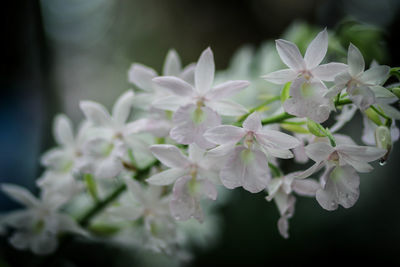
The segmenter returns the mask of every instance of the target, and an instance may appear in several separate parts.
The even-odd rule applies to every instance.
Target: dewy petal
[[[277,131],[273,130],[269,130],[263,129],[265,130],[258,131],[255,136],[257,141],[261,144],[274,147],[276,148],[285,149],[291,149],[296,147],[300,145],[301,143],[298,139],[287,134]]]
[[[218,144],[236,143],[240,141],[240,140],[246,133],[246,131],[242,128],[230,125],[221,125],[216,127],[209,129],[204,133],[204,137],[211,142]]]
[[[194,214],[196,210],[196,205],[195,200],[189,193],[187,187],[187,183],[193,178],[190,176],[185,176],[178,179],[174,185],[172,198],[170,202],[170,210],[173,217],[177,220],[185,221],[191,218]]]
[[[96,178],[103,179],[111,178],[115,177],[123,170],[123,166],[120,159],[115,157],[110,156],[108,157],[103,160],[98,164],[94,174]]]
[[[127,120],[129,116],[133,103],[134,95],[133,91],[129,90],[120,96],[116,102],[113,107],[112,114],[114,121],[120,125],[123,125]]]
[[[200,183],[199,184],[201,188],[201,192],[200,193],[210,199],[215,201],[217,198],[218,192],[214,184],[207,179],[202,179],[196,182]]]
[[[39,202],[29,191],[22,187],[16,185],[4,183],[1,186],[1,190],[14,200],[27,207],[32,208],[30,207],[35,207],[39,205]]]
[[[111,118],[108,112],[105,108],[105,107],[98,103],[91,101],[81,101],[80,103],[80,107],[84,114],[87,119],[96,126],[110,126],[111,124]]]
[[[161,145],[151,145],[150,150],[157,159],[162,163],[168,167],[173,168],[180,168],[182,169],[189,165],[190,163],[187,157],[183,155],[183,153],[176,146],[164,144],[159,144]]]
[[[163,68],[163,75],[166,76],[176,76],[178,77],[181,71],[181,62],[179,56],[175,50],[174,49],[170,49],[167,54]]]
[[[153,86],[152,79],[158,76],[156,71],[151,68],[148,67],[141,64],[135,63],[133,64],[132,64],[128,72],[128,80],[129,82],[134,84],[135,85],[139,88],[146,91],[151,91],[153,90]]]
[[[354,77],[364,71],[365,67],[365,62],[363,57],[361,53],[358,48],[351,43],[350,44],[348,50],[348,61],[349,73]]]
[[[250,85],[251,84],[247,81],[241,80],[237,80],[233,81],[228,81],[218,85],[211,89],[211,90],[207,95],[207,97],[213,100],[216,100],[224,98],[229,97],[239,92]]]
[[[184,169],[178,168],[173,168],[161,172],[154,175],[147,179],[146,180],[149,184],[161,186],[163,186],[171,184],[177,179],[185,175],[188,171]]]
[[[190,84],[179,78],[172,76],[165,76],[161,77],[158,77],[153,79],[154,83],[161,87],[169,90],[173,93],[179,96],[191,96],[194,91],[194,89]]]
[[[262,125],[260,115],[258,112],[254,112],[248,116],[245,120],[242,125],[245,130],[248,131],[253,131],[251,132],[256,133],[258,132],[262,129]]]
[[[305,63],[308,69],[311,69],[319,65],[322,61],[326,54],[328,47],[328,34],[326,28],[322,31],[321,31],[309,45],[306,51],[304,58]]]
[[[197,106],[193,104],[190,104],[185,106],[178,109],[174,115],[173,120],[175,127],[171,129],[170,137],[179,143],[184,144],[189,144],[196,143],[200,148],[207,149],[215,146],[216,145],[206,140],[204,136],[205,131],[210,128],[220,125],[221,121],[220,117],[216,112],[211,109],[207,107],[201,107],[201,112],[196,111]]]
[[[195,86],[198,92],[202,94],[204,94],[211,89],[212,84],[214,79],[214,75],[215,69],[213,53],[209,47],[207,49],[203,51],[197,63],[195,71]]]
[[[295,71],[291,69],[282,69],[284,70],[280,70],[273,72],[270,73],[261,77],[262,78],[267,81],[276,84],[284,84],[295,79],[298,75],[299,74]]]
[[[337,209],[339,204],[345,208],[349,208],[353,206],[358,199],[359,195],[359,177],[355,171],[351,166],[346,165],[341,167],[334,167],[331,171],[327,172],[328,176],[326,182],[325,187],[318,190],[316,194],[316,198],[318,202],[324,209],[329,210],[333,210]]]
[[[221,170],[220,177],[223,185],[229,189],[231,189],[242,186],[246,190],[252,193],[256,193],[265,189],[270,179],[268,164],[265,154],[257,150],[249,150],[242,146],[240,147],[236,147],[227,161],[225,165]]]
[[[66,146],[70,146],[74,144],[74,137],[72,124],[69,118],[63,114],[58,114],[54,120],[53,127],[53,132],[55,139],[58,144]]]
[[[371,68],[364,72],[360,78],[360,81],[366,84],[373,85],[379,85],[383,83],[387,78],[389,74],[390,68],[389,66],[383,65],[379,65],[377,66],[371,67]]]
[[[325,64],[317,66],[317,67],[312,70],[313,77],[319,80],[326,81],[334,81],[334,78],[340,73],[346,70],[347,70],[347,65],[342,63],[341,63],[332,62],[332,63]]]
[[[279,39],[280,40],[276,40],[276,47],[279,55],[282,61],[291,69],[295,71],[297,71],[301,70],[305,68],[305,63],[297,46],[293,43],[285,40]]]
[[[327,159],[335,150],[333,147],[328,144],[324,142],[317,142],[315,143],[309,144],[309,145],[305,147],[305,151],[308,157],[312,159],[313,161],[317,162],[321,162]]]
[[[217,112],[218,114],[226,116],[240,116],[245,114],[249,112],[246,108],[239,104],[230,100],[218,100],[216,101],[210,101],[206,102],[206,105]]]

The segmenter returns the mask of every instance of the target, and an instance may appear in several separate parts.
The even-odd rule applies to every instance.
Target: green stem
[[[273,97],[268,99],[264,102],[256,107],[250,109],[248,113],[240,117],[239,118],[237,122],[235,124],[239,125],[251,114],[256,111],[258,111],[263,108],[269,104],[274,102],[280,100],[280,96],[275,96]]]
[[[347,99],[338,99],[340,100],[336,99],[335,101],[335,105],[336,107],[338,106],[342,106],[344,105],[353,103],[352,100],[345,98]]]
[[[287,112],[282,112],[284,113],[278,114],[276,115],[262,120],[262,125],[272,124],[274,123],[278,123],[282,122],[287,119],[293,118],[296,116],[286,113]]]
[[[391,118],[387,116],[387,115],[382,112],[377,108],[375,106],[372,105],[370,106],[372,110],[373,109],[376,113],[382,117],[387,120],[390,120]]]

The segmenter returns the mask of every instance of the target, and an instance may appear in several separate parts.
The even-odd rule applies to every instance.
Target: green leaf
[[[282,103],[286,101],[290,96],[290,90],[291,82],[289,82],[285,84],[282,90],[281,94],[280,99]]]
[[[368,107],[368,109],[364,111],[365,115],[373,122],[377,125],[379,126],[383,124],[382,123],[379,115],[370,107],[369,109]]]
[[[394,88],[391,89],[391,90],[393,94],[395,94],[399,99],[400,97],[400,88],[398,87]]]
[[[307,125],[309,132],[310,132],[314,135],[320,137],[325,137],[327,136],[323,129],[324,129],[323,126],[311,120],[307,120]]]
[[[98,201],[98,197],[97,186],[92,174],[84,174],[84,178],[87,188],[87,189],[89,193],[93,199],[93,200],[97,202]]]
[[[310,132],[306,129],[303,127],[302,127],[299,125],[285,123],[281,123],[283,124],[280,124],[280,127],[288,131],[289,131],[302,134],[309,134]]]

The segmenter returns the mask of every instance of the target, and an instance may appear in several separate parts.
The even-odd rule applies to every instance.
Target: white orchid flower
[[[309,45],[303,58],[297,46],[293,43],[282,39],[276,40],[276,47],[281,60],[290,68],[277,71],[268,74],[262,77],[267,81],[278,84],[284,84],[294,80],[300,76],[307,80],[320,82],[323,81],[333,81],[336,75],[347,68],[346,64],[334,62],[320,65],[320,64],[325,56],[328,48],[328,34],[326,29],[323,29]]]

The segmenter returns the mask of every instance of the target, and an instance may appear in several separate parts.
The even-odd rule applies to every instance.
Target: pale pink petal
[[[214,74],[215,70],[214,59],[213,54],[210,48],[207,48],[207,49],[203,51],[197,63],[195,71],[195,86],[199,93],[204,94],[210,90],[214,79]]]
[[[272,130],[263,129],[263,130],[257,132],[255,136],[257,141],[261,144],[277,148],[284,149],[291,149],[296,147],[300,145],[301,143],[298,139],[294,137],[284,133],[278,131]]]
[[[309,45],[306,51],[304,58],[305,64],[306,64],[308,69],[311,69],[319,65],[322,61],[326,54],[328,46],[328,34],[326,29],[322,30]]]
[[[159,98],[155,100],[150,104],[155,108],[163,110],[174,111],[174,112],[179,109],[179,107],[186,105],[189,103],[189,99],[179,96],[174,95],[170,95],[165,97]]]
[[[230,125],[221,125],[216,127],[209,129],[204,133],[204,137],[211,142],[218,144],[236,143],[240,141],[240,140],[246,133],[246,131],[242,128]]]
[[[206,105],[217,112],[218,114],[226,116],[240,116],[245,114],[249,112],[246,108],[239,104],[230,100],[219,100],[213,101],[215,100],[212,101],[208,101],[207,100]]]
[[[175,50],[173,49],[172,49],[168,51],[163,68],[163,75],[166,76],[179,76],[179,75],[181,71],[181,62],[179,56]]]
[[[207,97],[213,100],[216,100],[224,98],[229,97],[239,92],[250,85],[251,84],[247,81],[241,80],[237,80],[233,81],[228,81],[218,85],[218,86],[213,87],[209,93],[208,92]]]
[[[179,108],[174,115],[173,120],[175,127],[171,129],[170,137],[179,143],[184,144],[189,144],[196,143],[200,148],[207,149],[215,146],[216,145],[206,140],[204,136],[203,136],[206,130],[216,126],[220,125],[221,121],[219,115],[208,107],[202,107],[200,112],[196,111],[197,106],[190,103],[189,105]]]
[[[359,195],[359,177],[355,171],[351,166],[344,166],[342,167],[336,167],[327,173],[326,183],[324,188],[319,189],[316,194],[316,198],[319,204],[325,209],[330,211],[337,209],[339,204],[345,208],[349,208],[353,206],[358,199]]]
[[[256,193],[265,189],[270,179],[268,164],[265,154],[257,150],[249,150],[244,147],[236,147],[220,173],[221,180],[224,186],[231,189],[241,186],[246,190],[252,193]]]
[[[66,146],[75,144],[74,143],[74,137],[72,124],[69,118],[63,114],[60,114],[55,117],[53,125],[53,134],[55,139],[58,144]]]
[[[346,145],[337,145],[336,150],[341,154],[345,154],[350,157],[358,161],[369,162],[374,161],[384,156],[387,151],[384,149],[376,147],[368,146]]]
[[[294,192],[301,196],[315,196],[316,193],[318,189],[322,188],[321,187],[320,183],[312,179],[306,179],[302,180],[294,179],[292,183],[292,188]]]
[[[307,169],[302,172],[298,172],[300,173],[296,175],[296,178],[301,179],[302,179],[306,178],[310,176],[321,169],[325,166],[325,162],[323,161],[319,162],[317,162],[313,165]]]
[[[115,104],[114,104],[112,112],[112,116],[115,122],[121,125],[123,125],[127,120],[130,114],[133,103],[134,95],[133,91],[129,90],[119,97]]]
[[[184,169],[180,168],[172,168],[153,175],[147,179],[145,180],[150,184],[160,186],[170,185],[171,184],[176,180],[181,177],[185,175],[188,171]]]
[[[207,179],[202,179],[198,181],[200,187],[200,194],[207,197],[208,198],[215,201],[217,198],[218,192],[214,184]]]
[[[280,234],[283,238],[288,239],[289,237],[288,231],[289,229],[289,225],[288,218],[285,216],[281,216],[277,224],[278,230]]]
[[[120,159],[115,157],[109,156],[100,162],[97,166],[94,173],[95,178],[104,179],[116,177],[123,169],[124,168],[122,164]]]
[[[157,72],[150,68],[141,64],[135,63],[133,64],[132,64],[128,72],[128,80],[131,84],[132,83],[142,90],[149,91],[153,90],[153,86],[152,79],[157,76]]]
[[[262,128],[261,119],[260,115],[258,112],[254,112],[248,116],[245,120],[242,125],[245,130],[248,131],[255,133],[259,132]]]
[[[349,97],[358,108],[363,111],[369,108],[372,104],[376,103],[375,95],[374,94],[372,90],[367,86],[360,86],[362,87],[357,87],[352,89],[350,93],[349,89],[346,91],[349,93]]]
[[[184,168],[190,164],[190,163],[188,159],[176,146],[164,144],[159,144],[161,145],[151,145],[150,150],[157,159],[166,166],[172,168]]]
[[[348,60],[349,72],[353,77],[358,75],[359,74],[364,71],[365,67],[365,62],[363,57],[361,53],[357,47],[350,43],[348,50]]]
[[[379,85],[383,83],[387,78],[389,74],[390,68],[389,66],[383,65],[379,65],[377,66],[371,67],[371,68],[364,72],[360,78],[360,81],[366,84],[373,85]]]
[[[276,47],[279,55],[282,61],[290,68],[295,71],[303,70],[306,66],[302,56],[297,46],[293,43],[285,40],[279,39],[280,40],[276,40]]]
[[[325,64],[317,66],[317,67],[312,70],[313,77],[319,80],[326,81],[334,81],[335,77],[340,73],[347,70],[347,65],[342,63],[339,63],[333,62],[331,63]]]
[[[270,73],[261,77],[262,78],[267,81],[276,84],[284,84],[288,82],[292,81],[298,76],[298,72],[295,71],[291,69],[282,69],[284,70],[280,70],[273,72]]]
[[[323,142],[318,142],[310,144],[309,145],[305,147],[305,151],[308,157],[312,159],[312,160],[316,162],[320,162],[326,160],[327,160],[331,153],[332,153],[336,150],[335,149],[327,143]]]
[[[188,96],[188,97],[192,95],[194,91],[194,89],[190,84],[179,78],[172,76],[164,76],[162,77],[157,77],[153,79],[153,82],[159,86],[166,89],[179,96]]]
[[[81,101],[80,103],[80,107],[84,114],[87,119],[96,126],[109,126],[112,124],[110,115],[106,109],[105,108],[105,107],[98,103],[91,101]]]
[[[263,145],[262,147],[266,150],[267,154],[268,154],[274,157],[279,158],[285,159],[289,159],[294,157],[293,153],[290,150],[286,149],[282,149],[271,147],[272,146]]]
[[[281,178],[274,178],[270,180],[270,181],[267,185],[268,192],[268,196],[266,198],[267,201],[271,201],[279,191],[282,185],[283,181],[284,180],[280,177]]]
[[[234,149],[236,145],[236,143],[226,143],[228,144],[220,145],[212,149],[207,152],[207,155],[211,157],[222,157],[230,154]]]
[[[39,205],[39,202],[36,197],[35,197],[26,189],[22,187],[16,185],[4,183],[2,184],[1,185],[1,190],[11,198],[16,201],[25,206],[30,208],[35,207]]]

